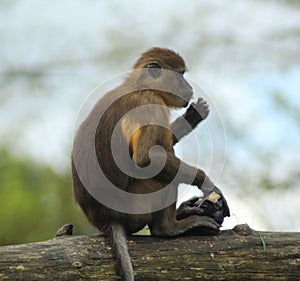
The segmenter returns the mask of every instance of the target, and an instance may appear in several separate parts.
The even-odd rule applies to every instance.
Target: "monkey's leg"
[[[156,146],[157,142],[156,138],[151,139],[151,136],[159,136],[165,132],[157,126],[146,126],[141,132],[137,147],[133,150],[134,160],[135,164],[140,167],[146,167],[151,164],[152,167],[158,166],[161,171],[153,177],[160,182],[171,183],[177,187],[180,183],[195,185],[202,190],[204,197],[207,197],[213,190],[223,198],[224,197],[220,190],[216,188],[212,181],[207,176],[204,171],[195,167],[191,166],[177,158],[172,150],[172,147],[168,147],[166,142],[163,152],[161,146]],[[224,206],[229,210],[225,199],[224,201]],[[161,169],[161,163],[164,163],[164,167]]]
[[[171,182],[176,176],[176,180],[173,184],[177,185],[180,183],[184,183],[188,184],[195,185],[202,190],[205,198],[213,191],[220,195],[222,199],[223,203],[224,213],[226,217],[230,215],[229,208],[227,202],[220,189],[214,185],[212,181],[208,177],[203,170],[193,167],[182,161],[178,158],[171,152],[166,152],[167,156],[166,162],[164,167],[159,174],[155,176],[156,179],[165,181],[166,182]],[[152,153],[151,157],[154,163],[160,163],[164,161],[164,156],[159,152],[157,153]]]
[[[153,220],[149,225],[152,235],[157,236],[168,237],[172,237],[181,235],[190,230],[197,227],[197,228],[201,227],[212,230],[218,232],[220,226],[212,219],[206,216],[202,216],[192,215],[188,217],[181,220],[175,220],[175,205],[174,205],[153,214]]]
[[[209,113],[209,108],[207,103],[204,99],[200,98],[199,98],[196,103],[191,103],[191,104],[183,115],[179,117],[170,125],[170,129],[173,134],[173,143],[175,144],[183,137],[188,134],[202,121],[206,119]],[[189,126],[185,123],[188,122]]]
[[[199,197],[194,197],[182,203],[176,211],[176,219],[179,220],[180,220],[192,215],[204,215],[204,211],[202,208],[196,207],[195,208],[194,204],[198,199],[199,201]]]

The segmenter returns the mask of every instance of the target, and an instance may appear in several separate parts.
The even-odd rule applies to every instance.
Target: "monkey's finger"
[[[197,104],[207,104],[208,106],[208,102],[204,99],[202,98],[198,98],[198,99],[196,103]]]
[[[198,105],[199,112],[200,111],[209,111],[209,107],[208,103],[204,102],[206,103],[202,103]]]
[[[187,110],[187,111],[194,112],[196,109],[196,113],[198,110],[198,112],[202,110],[210,108],[209,107],[209,106],[207,102],[201,98],[199,98],[196,102],[192,102]]]
[[[209,108],[209,104],[207,103],[208,102],[202,99],[200,100],[199,98],[198,101],[196,103],[192,103],[192,106],[198,110],[208,109]]]
[[[181,206],[177,209],[176,216],[177,220],[180,220],[187,217],[194,215],[202,216],[205,215],[205,210],[201,208],[197,207],[192,207],[185,205],[187,206]]]
[[[179,208],[177,209],[184,208],[187,206],[190,206],[191,207],[195,205],[193,204],[199,200],[199,197],[195,196],[190,199],[182,203],[181,204]]]
[[[224,212],[224,216],[230,217],[230,212],[229,207],[225,198],[223,196],[222,199]]]
[[[203,102],[204,101],[205,102],[204,98],[200,97],[199,97],[197,101],[197,103]]]
[[[197,98],[199,99],[195,102],[190,103],[195,107],[196,107],[200,104],[208,104],[207,101],[202,98]]]

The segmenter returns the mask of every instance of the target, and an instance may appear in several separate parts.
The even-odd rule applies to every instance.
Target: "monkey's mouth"
[[[183,104],[183,108],[185,108],[189,105],[189,101],[186,101],[184,105]]]
[[[192,100],[193,96],[193,94],[189,94],[185,96],[184,95],[183,100],[187,103],[185,103],[184,107],[187,107],[191,100]]]

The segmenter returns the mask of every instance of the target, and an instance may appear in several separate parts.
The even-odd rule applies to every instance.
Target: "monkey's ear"
[[[147,65],[149,75],[153,78],[155,79],[161,76],[162,72],[161,69],[161,65],[157,62],[152,62]]]

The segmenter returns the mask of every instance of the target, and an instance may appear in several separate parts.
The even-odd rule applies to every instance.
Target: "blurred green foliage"
[[[73,195],[71,178],[70,174],[62,174],[55,172],[52,168],[36,163],[29,159],[20,159],[11,155],[6,149],[0,148],[0,245],[15,244],[36,241],[40,241],[53,238],[58,228],[64,224],[69,223],[73,223],[75,234],[97,232],[89,224],[77,205],[75,204]]]

